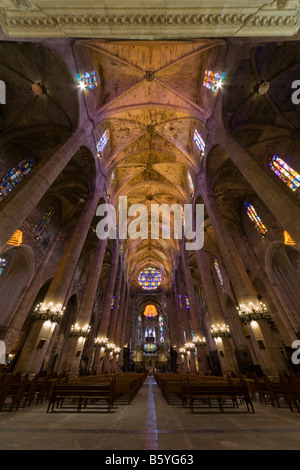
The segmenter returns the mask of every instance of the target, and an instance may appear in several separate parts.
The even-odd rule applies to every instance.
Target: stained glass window
[[[51,204],[43,216],[41,220],[36,226],[34,230],[35,235],[37,239],[41,238],[41,236],[47,226],[49,225],[52,218],[56,213],[57,211],[57,207],[58,207],[57,203],[53,203],[55,204]]]
[[[181,207],[181,211],[182,221],[182,225],[184,225],[184,210],[182,205]]]
[[[98,156],[100,156],[101,153],[105,147],[108,141],[109,137],[109,131],[107,128],[104,133],[102,135],[98,142],[96,147],[97,149]]]
[[[141,319],[141,315],[138,316],[137,334],[137,342],[140,343],[142,339],[142,332]]]
[[[300,185],[300,174],[291,168],[285,161],[278,157],[279,156],[274,155],[274,156],[270,158],[269,165],[271,169],[292,191],[296,191]]]
[[[217,93],[218,89],[220,88],[223,81],[226,76],[226,73],[213,72],[209,70],[205,70],[205,73],[203,82],[203,86],[207,88],[215,93]]]
[[[190,308],[189,304],[190,306],[189,302],[189,299],[186,293],[185,296],[186,308],[188,309]]]
[[[158,288],[158,287],[161,283],[161,275],[160,271],[154,268],[149,267],[140,272],[140,273],[138,277],[138,281],[141,287],[146,290],[154,290]]]
[[[155,329],[152,327],[147,327],[145,333],[145,338],[155,338]]]
[[[180,308],[182,308],[181,294],[178,294]]]
[[[12,191],[17,184],[30,172],[33,166],[34,160],[27,158],[17,164],[15,168],[13,168],[3,176],[0,180],[0,195],[5,196],[11,191]]]
[[[159,324],[160,338],[160,342],[163,343],[164,341],[164,326],[163,317],[161,314],[159,317]]]
[[[192,195],[194,194],[194,184],[189,171],[187,173],[187,177],[190,190]]]
[[[190,328],[191,334],[192,342],[194,342],[194,333],[192,328],[191,321],[189,321]]]
[[[204,153],[205,149],[205,144],[202,138],[196,129],[194,131],[193,138],[197,146],[201,153]]]
[[[77,74],[77,80],[79,84],[80,89],[85,93],[88,91],[95,89],[98,86],[99,82],[97,73],[94,69],[94,71],[90,71],[85,73],[81,73]]]
[[[213,259],[214,265],[217,275],[219,279],[220,286],[223,286],[223,279],[220,268],[219,267],[218,261],[217,258],[214,257]]]
[[[4,269],[7,265],[8,262],[7,261],[5,258],[0,258],[0,276],[3,273]]]
[[[254,225],[256,229],[261,236],[261,238],[263,238],[267,231],[267,229],[263,223],[262,223],[261,219],[257,213],[254,207],[250,203],[246,202],[245,201],[245,205],[247,213],[248,216]]]
[[[111,309],[115,308],[114,307],[115,300],[115,296],[112,297],[111,305]]]

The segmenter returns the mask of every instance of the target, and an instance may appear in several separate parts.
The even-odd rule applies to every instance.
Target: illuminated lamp
[[[9,245],[18,246],[22,244],[23,240],[23,235],[22,231],[18,229],[12,236],[10,239],[7,243]]]

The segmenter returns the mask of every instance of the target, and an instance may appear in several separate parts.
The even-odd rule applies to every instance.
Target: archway
[[[298,336],[300,336],[300,303],[299,299],[300,283],[300,253],[297,247],[293,246],[289,246],[279,242],[269,245],[266,256],[266,266],[268,275],[272,283],[280,301],[284,308]]]
[[[32,315],[35,309],[36,305],[43,301],[44,298],[51,282],[51,277],[43,284],[35,298],[25,320],[23,324],[20,332],[17,339],[13,345],[9,357],[9,364],[11,369],[13,370],[21,354],[27,338],[31,329],[33,324],[33,320]]]
[[[0,324],[2,328],[7,326],[12,313],[18,301],[27,288],[33,273],[34,267],[34,258],[32,250],[30,247],[24,245],[10,248],[1,254],[1,259],[5,259],[7,263],[0,277],[0,296],[1,300],[0,307]]]

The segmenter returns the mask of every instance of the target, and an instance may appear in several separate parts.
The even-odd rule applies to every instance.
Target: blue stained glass
[[[106,145],[108,141],[109,137],[109,131],[107,128],[104,133],[103,133],[96,146],[98,155],[102,152]]]
[[[2,195],[6,196],[9,192],[13,190],[16,185],[30,172],[33,166],[34,160],[27,158],[17,164],[17,166],[6,173],[0,180],[0,191]]]
[[[6,259],[4,258],[0,258],[0,276],[3,273],[4,269],[7,265],[8,263]]]
[[[207,88],[215,93],[217,93],[217,92],[226,76],[226,73],[214,72],[213,72],[209,70],[205,70],[205,73],[203,82],[203,86]]]
[[[48,225],[49,225],[52,218],[55,214],[57,210],[57,203],[53,203],[55,204],[50,205],[48,209],[45,213],[43,217],[40,222],[36,225],[35,230],[35,234],[37,238],[40,238],[43,232]]]
[[[204,141],[197,130],[195,129],[194,131],[193,138],[197,146],[200,151],[200,152],[204,153],[205,147],[205,143]]]
[[[95,71],[90,71],[85,73],[81,73],[77,74],[77,80],[81,89],[84,93],[88,90],[89,91],[96,88],[99,84],[97,72],[94,70]]]
[[[160,338],[160,342],[163,343],[164,341],[164,326],[163,317],[161,314],[159,317],[159,324]]]

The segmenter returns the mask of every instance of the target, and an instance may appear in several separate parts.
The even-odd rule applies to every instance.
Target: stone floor
[[[117,404],[112,413],[86,412],[77,413],[68,411],[58,411],[46,414],[47,404],[37,405],[11,412],[1,411],[0,416],[0,450],[153,450],[300,450],[300,413],[292,412],[287,408],[274,408],[270,405],[261,405],[259,401],[254,403],[255,414],[249,413],[243,408],[234,411],[229,409],[222,414],[217,410],[202,410],[198,413],[192,415],[187,408],[183,408],[179,402],[168,406],[153,378],[149,376],[130,405]]]

